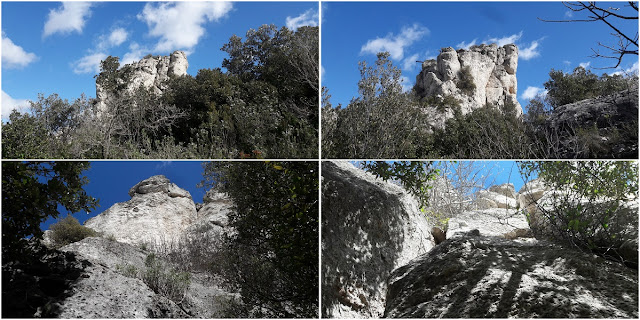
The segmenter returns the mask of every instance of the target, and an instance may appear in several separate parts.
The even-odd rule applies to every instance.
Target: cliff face
[[[173,77],[179,77],[187,74],[188,63],[186,55],[183,51],[175,51],[169,56],[153,56],[147,57],[137,62],[125,65],[119,70],[121,83],[125,85],[124,92],[132,92],[141,86],[145,88],[150,89],[157,94],[162,94],[166,87],[164,82]],[[102,84],[96,82],[96,98],[99,110],[104,111],[106,107],[106,102],[118,93],[116,93],[106,89]]]
[[[468,50],[461,49],[457,51],[450,47],[442,48],[436,60],[427,60],[423,62],[421,72],[417,75],[415,89],[419,97],[438,96],[451,96],[459,100],[462,113],[466,114],[487,104],[494,104],[501,107],[508,103],[515,104],[518,115],[522,114],[522,109],[517,99],[517,83],[516,74],[518,62],[518,48],[513,43],[500,47],[495,44],[484,45],[473,46]],[[468,72],[468,77],[475,87],[472,91],[459,88],[461,82],[465,76],[463,72]]]

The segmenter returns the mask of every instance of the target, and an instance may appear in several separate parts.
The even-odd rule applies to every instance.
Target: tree
[[[608,45],[598,42],[598,46],[604,48],[611,53],[603,54],[598,50],[592,49],[594,53],[593,57],[599,57],[609,59],[614,59],[616,64],[610,69],[619,67],[625,55],[638,55],[638,40],[637,21],[635,24],[635,36],[633,33],[623,29],[622,26],[615,24],[618,22],[632,20],[638,20],[638,4],[630,0],[626,6],[631,9],[621,10],[621,8],[610,7],[606,8],[598,5],[594,2],[563,2],[564,6],[573,12],[585,12],[589,15],[584,19],[556,20],[549,20],[539,19],[546,22],[592,22],[601,21],[614,32],[611,35],[617,39],[616,44]]]
[[[589,161],[567,162],[534,161],[536,162],[520,162],[518,166],[526,182],[536,175],[550,188],[543,199],[534,202],[539,213],[529,215],[529,222],[536,235],[567,243],[584,250],[588,250],[608,258],[637,265],[637,261],[626,261],[620,251],[624,246],[625,240],[637,241],[638,211],[626,205],[638,199],[638,164],[630,161]]]
[[[225,246],[227,260],[223,278],[228,279],[229,285],[239,289],[245,305],[252,315],[258,317],[317,317],[318,297],[318,162],[210,162],[205,164],[205,185],[212,185],[220,191],[228,193],[236,207],[229,217],[231,226],[236,232],[225,239]]]
[[[426,138],[428,123],[425,115],[420,109],[418,102],[410,95],[402,91],[401,76],[400,70],[391,63],[388,52],[377,54],[377,59],[374,66],[368,66],[365,61],[359,62],[361,78],[358,83],[359,96],[351,101],[346,108],[334,110],[337,114],[334,133],[327,132],[327,138],[334,137],[334,140],[326,144],[330,147],[323,151],[328,158],[414,158],[428,153],[423,150],[423,146],[428,144]]]
[[[80,174],[90,166],[88,162],[66,162],[62,161],[50,162],[32,162],[2,161],[2,239],[3,243],[2,247],[4,262],[18,254],[19,248],[18,244],[20,240],[32,236],[40,239],[43,233],[39,225],[49,217],[57,218],[62,208],[71,213],[83,211],[90,211],[98,205],[98,200],[86,194],[83,186],[88,183],[88,179]]]

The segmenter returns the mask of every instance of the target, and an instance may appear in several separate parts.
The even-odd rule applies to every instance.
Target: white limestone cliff
[[[165,82],[171,78],[183,76],[187,74],[188,62],[186,55],[183,51],[175,51],[169,56],[148,56],[139,61],[122,66],[119,71],[123,77],[119,79],[125,86],[125,91],[130,93],[142,86],[147,89],[151,89],[155,94],[162,94],[166,87]],[[107,89],[100,83],[96,82],[96,102],[100,111],[105,111],[106,107],[106,102],[115,94]],[[125,73],[127,78],[125,81]]]
[[[484,45],[471,46],[468,50],[461,49],[457,51],[450,47],[442,48],[436,60],[427,60],[423,62],[421,72],[417,75],[415,89],[419,97],[438,96],[450,96],[460,101],[461,113],[466,114],[487,104],[495,105],[501,108],[507,103],[515,104],[517,116],[522,114],[522,109],[517,99],[517,83],[516,74],[518,62],[518,47],[512,43],[498,48],[497,44]],[[469,70],[475,89],[470,93],[460,89],[457,84],[460,80],[461,72],[465,68]]]

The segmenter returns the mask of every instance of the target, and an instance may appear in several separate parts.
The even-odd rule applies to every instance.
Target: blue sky
[[[99,199],[100,206],[88,214],[84,212],[80,212],[73,215],[82,223],[89,218],[97,215],[110,208],[113,204],[130,200],[131,198],[128,194],[129,189],[139,182],[155,175],[164,175],[172,182],[178,186],[190,192],[194,202],[201,203],[206,190],[201,188],[196,188],[197,184],[203,180],[203,171],[202,162],[196,161],[93,161],[89,170],[82,173],[89,179],[89,183],[83,187],[87,194]],[[47,230],[50,224],[57,220],[50,218],[41,224],[42,230]],[[64,213],[58,218],[64,218],[68,214]]]
[[[221,67],[222,60],[228,55],[220,50],[233,34],[243,37],[250,28],[256,29],[264,24],[273,24],[294,29],[303,25],[318,25],[318,2],[172,2],[166,3],[150,2],[2,2],[2,118],[6,119],[12,108],[28,105],[26,100],[36,100],[39,93],[47,95],[57,93],[63,98],[71,100],[78,98],[82,93],[95,98],[95,78],[100,60],[109,55],[118,56],[122,62],[136,61],[148,54],[167,55],[176,50],[185,50],[188,54],[189,65],[188,74],[195,75],[199,69]]]
[[[401,67],[406,87],[412,87],[421,65],[415,60],[435,59],[441,47],[453,47],[457,49],[473,43],[515,43],[519,48],[520,54],[517,73],[518,83],[518,98],[523,107],[534,94],[542,92],[550,69],[571,71],[582,63],[595,73],[638,70],[638,56],[626,56],[619,70],[597,70],[593,68],[613,66],[612,60],[591,58],[591,48],[597,48],[598,41],[611,45],[615,44],[615,39],[610,36],[611,30],[601,22],[579,23],[557,23],[541,22],[538,18],[556,20],[586,18],[582,13],[573,13],[559,2],[371,2],[324,2],[322,6],[322,82],[329,90],[333,107],[339,104],[346,106],[353,97],[357,96],[357,83],[360,78],[357,61],[365,60],[370,65],[374,63],[377,51],[390,51],[394,65]],[[638,32],[638,20],[632,20],[618,25],[633,36]],[[624,6],[627,2],[609,3],[598,3],[599,5],[621,7],[621,13],[638,13]]]

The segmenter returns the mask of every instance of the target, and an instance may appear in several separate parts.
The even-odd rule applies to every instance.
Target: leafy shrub
[[[79,241],[87,237],[96,236],[97,234],[95,231],[89,228],[82,226],[77,219],[70,215],[56,223],[51,225],[50,230],[52,231],[51,235],[51,239],[55,248],[59,248],[68,244]]]
[[[571,244],[579,248],[591,251],[606,258],[624,262],[629,265],[637,265],[637,261],[632,261],[622,253],[624,242],[630,239],[637,239],[638,214],[624,205],[638,198],[638,164],[630,161],[599,161],[557,162],[540,161],[536,162],[523,162],[519,164],[526,182],[535,172],[551,189],[544,203],[536,203],[537,213],[529,215],[531,229],[536,235]]]
[[[174,302],[179,303],[183,301],[186,295],[187,290],[191,282],[191,275],[187,272],[178,272],[172,268],[167,270],[167,268],[161,261],[156,258],[155,254],[149,254],[145,260],[146,269],[142,272],[142,280],[156,293],[166,297]]]
[[[122,274],[127,277],[133,278],[137,278],[138,276],[138,270],[136,266],[128,264],[124,265],[118,265],[120,264],[116,265],[116,270]]]
[[[456,85],[464,94],[471,95],[475,91],[476,87],[473,81],[473,76],[471,75],[470,68],[467,66],[459,69]]]

